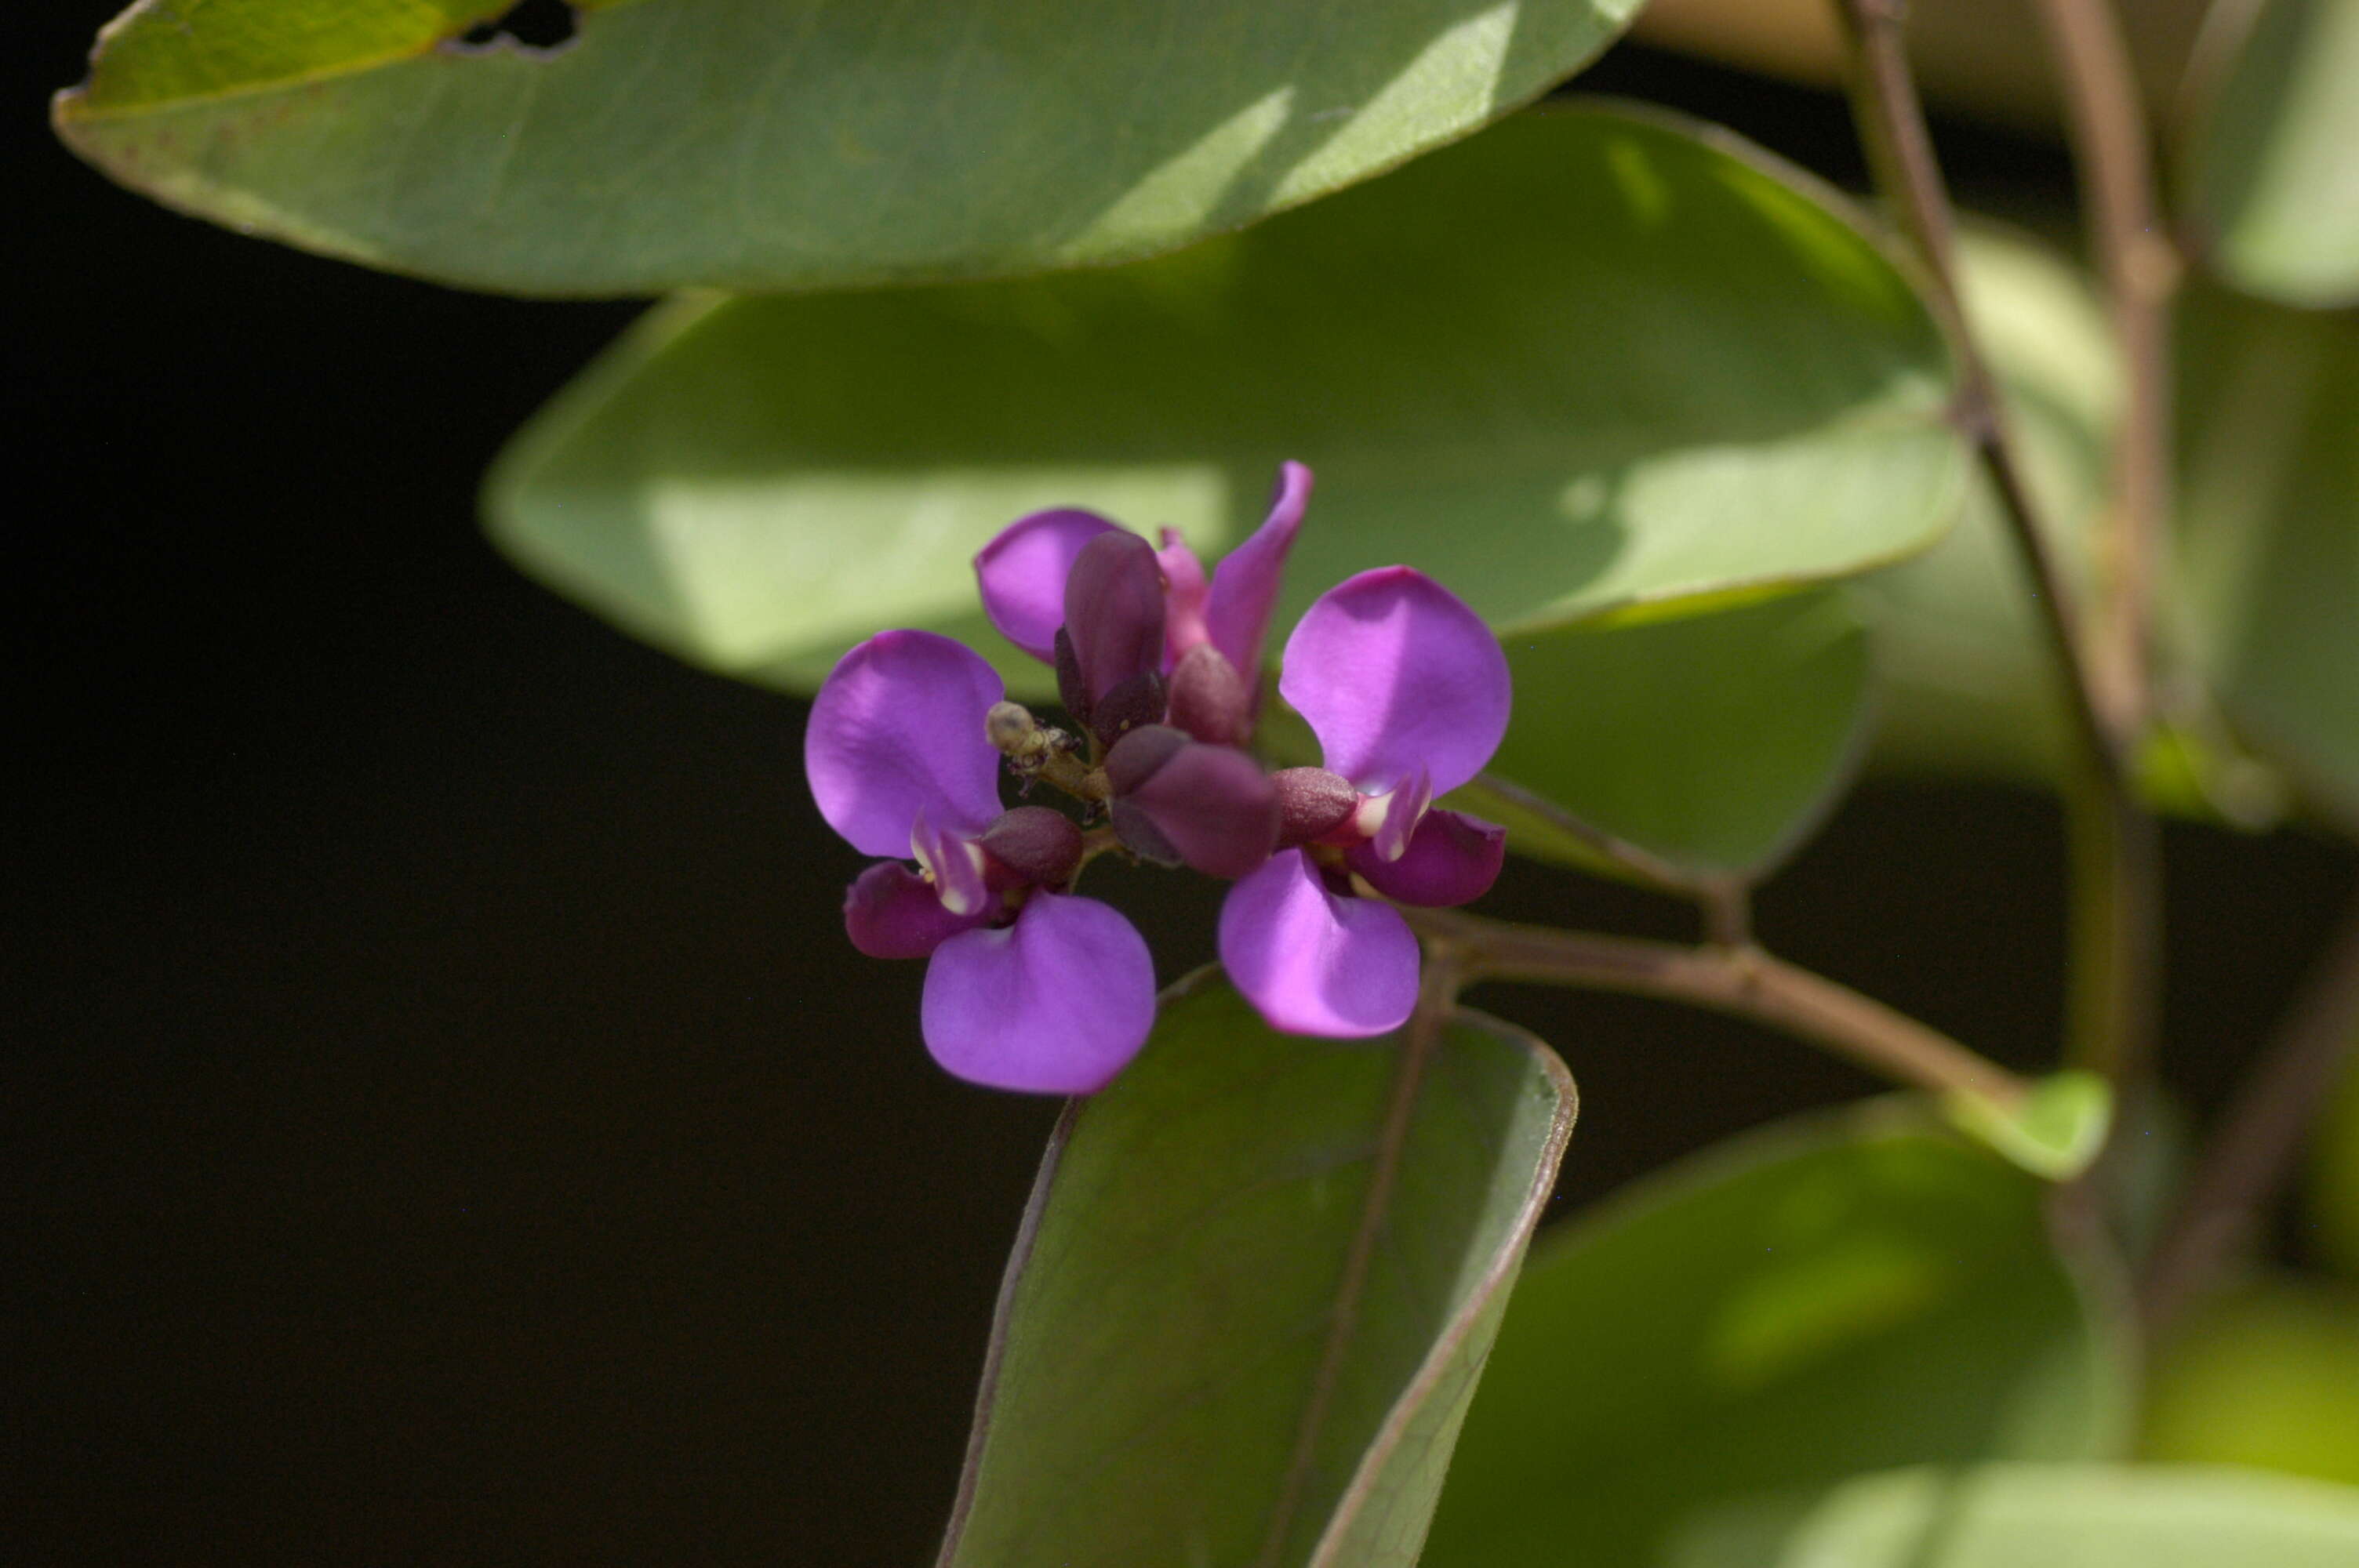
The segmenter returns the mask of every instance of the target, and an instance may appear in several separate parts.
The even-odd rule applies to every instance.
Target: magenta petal
[[[898,861],[879,861],[869,868],[847,890],[844,914],[847,933],[855,949],[871,957],[897,959],[925,957],[948,938],[980,923],[983,914],[961,917],[943,907],[932,885]]]
[[[912,828],[921,813],[941,829],[972,838],[999,815],[998,781],[1001,756],[986,737],[986,714],[1004,696],[1004,683],[980,656],[953,640],[919,630],[886,631],[855,646],[837,664],[813,701],[805,738],[805,766],[821,816],[856,849],[872,855],[898,858],[909,855]]]
[[[1413,835],[1425,818],[1435,795],[1428,770],[1419,769],[1411,775],[1399,781],[1389,793],[1363,806],[1364,812],[1372,805],[1381,815],[1368,846],[1376,857],[1386,861],[1398,860],[1407,851]]]
[[[1374,844],[1364,844],[1346,852],[1350,868],[1386,896],[1404,903],[1427,907],[1449,907],[1471,902],[1489,891],[1504,864],[1505,828],[1451,810],[1431,810],[1423,816],[1399,859],[1386,860]]]
[[[1364,791],[1386,790],[1421,768],[1430,772],[1435,794],[1447,793],[1472,779],[1486,764],[1503,737],[1509,711],[1510,680],[1505,654],[1489,628],[1453,595],[1422,574],[1403,566],[1360,573],[1321,597],[1299,622],[1286,648],[1278,689],[1311,727],[1323,746],[1325,765]]]
[[[1270,511],[1258,530],[1217,565],[1204,614],[1211,640],[1255,690],[1258,690],[1267,627],[1280,589],[1285,562],[1304,515],[1312,483],[1311,470],[1299,462],[1281,464],[1277,491]]]
[[[1109,752],[1104,770],[1114,791],[1114,821],[1125,842],[1155,858],[1172,858],[1204,874],[1224,878],[1241,877],[1263,864],[1276,848],[1280,824],[1280,807],[1276,787],[1253,757],[1234,748],[1200,743],[1168,727],[1149,726],[1126,734]],[[1145,818],[1144,842],[1132,829],[1134,816]]]
[[[1059,509],[1030,514],[1004,529],[973,558],[983,605],[993,625],[1013,643],[1045,662],[1054,662],[1053,638],[1064,620],[1064,589],[1073,560],[1092,538],[1119,527],[1100,514],[1079,509]]]
[[[1288,1033],[1334,1037],[1357,1037],[1388,1033],[1407,1021],[1417,999],[1419,962],[1418,944],[1399,913],[1386,904],[1332,892],[1304,852],[1283,851],[1231,888],[1221,914],[1218,938],[1220,957],[1233,981],[1272,1025]]]
[[[1092,538],[1075,557],[1065,588],[1062,629],[1069,637],[1086,696],[1093,708],[1115,689],[1160,673],[1163,662],[1165,613],[1162,571],[1152,546],[1136,535],[1117,532]]]
[[[932,957],[924,985],[921,1016],[924,1039],[938,1063],[956,1076],[990,1087],[1030,1092],[1085,1095],[1104,1086],[1139,1051],[1154,1023],[1155,990],[1152,964],[1145,941],[1123,915],[1097,900],[1041,892],[1034,895],[1010,927],[966,932],[941,944]]]
[[[1204,617],[1209,590],[1206,577],[1199,558],[1176,529],[1165,528],[1160,530],[1158,560],[1165,580],[1167,618],[1166,630],[1166,664],[1175,665],[1186,653],[1210,640]]]

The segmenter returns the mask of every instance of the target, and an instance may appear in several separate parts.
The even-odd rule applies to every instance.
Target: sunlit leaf
[[[1863,1477],[1819,1498],[1738,1509],[1694,1530],[1664,1559],[1665,1568],[2343,1568],[2359,1559],[2359,1489],[2246,1471],[2184,1466],[2129,1467],[2006,1465],[1978,1467],[1923,1468]]]
[[[2163,1345],[2149,1375],[2142,1450],[2156,1460],[2259,1466],[2359,1485],[2359,1292],[2283,1276],[2269,1278],[2211,1303]]]
[[[1006,1281],[945,1564],[1310,1563],[1328,1568],[1410,1568],[1453,1440],[1571,1123],[1574,1092],[1560,1065],[1535,1040],[1464,1014],[1412,1075],[1401,1040],[1332,1042],[1277,1035],[1223,981],[1206,976],[1167,1006],[1147,1051],[1110,1089],[1071,1108],[1051,1146]]]
[[[1365,0],[1346,9],[1304,0],[1004,0],[862,5],[813,0],[593,0],[576,6],[577,36],[554,50],[456,47],[471,27],[507,8],[471,0],[142,0],[104,33],[87,85],[59,98],[58,129],[75,150],[124,183],[217,222],[367,264],[475,287],[531,293],[648,293],[697,283],[764,290],[997,276],[1132,258],[1171,248],[1332,191],[1478,127],[1570,75],[1612,39],[1637,0]]]
[[[2054,1181],[2080,1175],[2103,1149],[2113,1120],[2113,1096],[2108,1083],[2096,1074],[2074,1070],[2054,1074],[2033,1083],[2021,1104],[2004,1107],[1963,1090],[1947,1098],[1944,1108],[1954,1122],[2027,1170]]]
[[[1660,1563],[1680,1532],[1722,1505],[1762,1491],[1823,1490],[1863,1470],[1909,1464],[2110,1456],[2125,1436],[2128,1372],[2118,1337],[2082,1280],[2053,1253],[2043,1212],[2047,1184],[1942,1128],[1921,1103],[1884,1101],[1756,1131],[1652,1176],[1534,1249],[1471,1412],[1424,1561],[1428,1568],[1556,1568],[1564,1563]]]
[[[2313,307],[2359,303],[2359,0],[2247,0],[2218,8],[2209,45],[2217,51],[2203,112],[2195,117],[2185,161],[2191,222],[2221,273],[2243,289],[2291,305]]]
[[[691,305],[659,313],[559,400],[506,454],[489,491],[494,534],[529,571],[659,645],[723,672],[807,687],[848,643],[889,623],[979,633],[969,557],[1014,516],[1045,505],[1090,505],[1142,530],[1172,524],[1213,552],[1258,523],[1280,459],[1312,463],[1320,481],[1289,575],[1290,611],[1355,569],[1403,561],[1433,573],[1507,633],[1852,574],[1928,545],[1955,510],[1963,451],[1943,419],[1950,370],[1936,331],[1897,271],[1834,210],[1757,152],[1656,115],[1594,107],[1527,114],[1347,194],[1159,262],[995,285]]]

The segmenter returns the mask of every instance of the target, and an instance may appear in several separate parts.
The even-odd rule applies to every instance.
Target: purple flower
[[[830,675],[813,703],[804,750],[808,775],[822,817],[857,849],[886,859],[862,874],[846,895],[846,931],[860,951],[881,957],[929,957],[920,1012],[928,1049],[953,1075],[994,1087],[1083,1094],[1103,1087],[1141,1047],[1152,1025],[1155,1005],[1152,961],[1139,934],[1111,906],[1063,892],[1084,858],[1081,829],[1056,812],[1033,805],[1003,811],[997,789],[1003,753],[989,734],[1003,683],[982,657],[952,640],[920,631],[887,631],[851,649]]]
[[[1150,551],[1163,584],[1160,671],[1169,675],[1199,646],[1212,650],[1250,694],[1257,687],[1263,650],[1288,555],[1302,522],[1313,481],[1310,470],[1301,463],[1285,462],[1269,513],[1258,529],[1218,565],[1208,582],[1201,561],[1172,529],[1162,530],[1159,549]],[[1029,514],[1004,529],[974,559],[983,604],[992,623],[1013,643],[1048,664],[1058,664],[1057,633],[1071,621],[1069,584],[1084,551],[1103,536],[1136,537],[1096,513],[1061,508]]]
[[[1280,773],[1281,849],[1231,889],[1221,915],[1218,950],[1233,980],[1275,1026],[1292,1033],[1346,1037],[1388,1033],[1408,1018],[1418,991],[1419,949],[1406,922],[1392,907],[1352,895],[1353,875],[1397,902],[1434,907],[1465,903],[1487,891],[1503,862],[1504,830],[1430,803],[1480,773],[1506,731],[1511,687],[1505,656],[1491,631],[1462,602],[1421,573],[1397,566],[1358,574],[1320,598],[1297,627],[1284,650],[1279,691],[1320,739],[1325,766]]]

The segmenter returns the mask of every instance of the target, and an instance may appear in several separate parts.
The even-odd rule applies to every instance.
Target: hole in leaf
[[[521,0],[503,15],[474,26],[459,38],[455,47],[474,52],[510,47],[527,54],[548,55],[562,49],[576,38],[578,27],[575,7],[562,0]]]

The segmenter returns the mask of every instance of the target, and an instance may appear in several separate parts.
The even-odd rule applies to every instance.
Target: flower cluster
[[[1431,803],[1483,769],[1506,731],[1510,687],[1504,654],[1484,622],[1442,587],[1403,566],[1361,573],[1315,600],[1285,643],[1277,690],[1321,742],[1323,765],[1267,771],[1248,749],[1258,715],[1263,654],[1286,557],[1304,516],[1311,474],[1289,462],[1266,523],[1211,573],[1171,529],[1155,545],[1088,511],[1055,510],[1018,519],[975,557],[987,616],[1012,643],[1049,665],[1078,734],[1047,725],[1006,696],[992,666],[960,643],[923,631],[886,631],[848,652],[816,697],[806,741],[806,766],[821,816],[857,849],[883,858],[852,884],[844,915],[853,946],[875,957],[929,957],[921,1013],[929,1050],[953,1075],[1002,1088],[1084,1094],[1107,1083],[1146,1041],[1156,1009],[1152,963],[1142,937],[1118,912],[1072,891],[1089,860],[1110,850],[1232,881],[1218,925],[1220,959],[1241,991],[1280,1030],[1343,1038],[1387,1033],[1407,1020],[1418,993],[1419,947],[1394,903],[1439,907],[1480,897],[1499,872],[1503,830]],[[1044,784],[1071,798],[1076,814],[1000,799],[1003,776],[1026,795]]]

